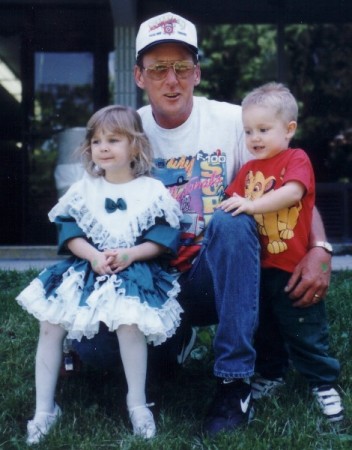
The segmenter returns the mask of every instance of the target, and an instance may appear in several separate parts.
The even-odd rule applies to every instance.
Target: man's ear
[[[144,89],[144,80],[141,68],[137,65],[135,65],[134,68],[134,76],[136,84],[139,88]]]
[[[199,64],[200,63],[198,63],[195,70],[194,75],[194,86],[198,86],[200,84],[201,78],[201,70]]]

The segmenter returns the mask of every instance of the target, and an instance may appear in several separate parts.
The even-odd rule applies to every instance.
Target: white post
[[[114,99],[115,103],[137,108],[137,88],[134,81],[133,73],[133,69],[135,62],[135,49],[136,27],[136,8],[137,0],[110,0],[111,4],[115,28],[114,32],[115,54],[115,64],[114,68],[115,72]]]

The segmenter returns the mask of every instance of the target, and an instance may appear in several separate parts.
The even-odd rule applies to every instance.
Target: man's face
[[[134,73],[137,86],[146,91],[153,111],[154,118],[159,125],[164,128],[175,128],[185,122],[191,113],[193,104],[193,95],[194,87],[198,85],[200,81],[200,68],[198,64],[184,76],[178,76],[171,66],[167,72],[165,78],[159,80],[153,79],[152,73],[147,69],[154,66],[162,64],[166,65],[177,62],[184,62],[193,63],[192,55],[182,44],[160,44],[153,48],[144,55],[142,59],[143,70],[136,65]]]

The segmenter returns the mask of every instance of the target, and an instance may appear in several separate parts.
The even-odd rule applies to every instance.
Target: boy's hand
[[[232,212],[232,216],[235,216],[241,213],[246,213],[250,215],[254,215],[254,209],[253,202],[246,198],[242,197],[235,193],[234,192],[233,196],[225,200],[220,203],[219,207],[226,212]]]

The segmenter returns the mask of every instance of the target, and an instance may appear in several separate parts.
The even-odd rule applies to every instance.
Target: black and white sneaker
[[[249,423],[254,418],[254,409],[252,403],[251,385],[242,379],[223,379],[218,382],[216,395],[209,408],[204,424],[203,429],[206,434],[215,435],[222,431],[234,431],[238,428]]]
[[[321,386],[312,388],[312,393],[324,416],[330,422],[337,422],[343,420],[344,416],[344,408],[343,408],[340,396],[334,387],[330,385],[325,385]]]
[[[185,330],[184,336],[179,350],[177,354],[177,363],[180,365],[184,364],[184,363],[188,357],[195,343],[197,334],[195,328],[189,327],[188,329],[188,326]]]
[[[266,378],[259,376],[254,377],[253,381],[251,382],[252,394],[254,400],[259,400],[266,397],[266,398],[276,396],[281,388],[285,386],[285,382],[282,377],[271,379]]]

